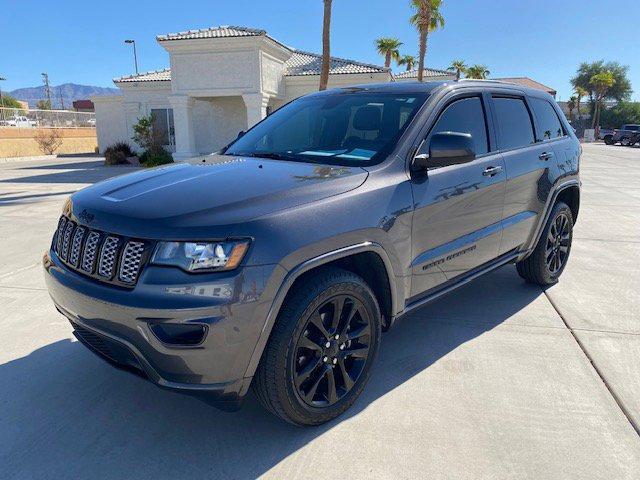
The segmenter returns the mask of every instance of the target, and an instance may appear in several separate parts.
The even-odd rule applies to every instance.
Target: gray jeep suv
[[[304,96],[280,108],[220,152],[191,161],[133,173],[93,185],[69,197],[44,263],[47,287],[58,310],[70,320],[78,341],[112,364],[145,377],[159,386],[196,396],[226,410],[237,409],[251,386],[266,409],[299,426],[321,424],[343,413],[365,388],[383,333],[399,317],[502,265],[513,262],[524,280],[544,286],[557,282],[568,260],[580,197],[578,172],[581,149],[572,129],[552,98],[544,92],[492,81],[463,81],[451,83],[392,83],[336,89]]]

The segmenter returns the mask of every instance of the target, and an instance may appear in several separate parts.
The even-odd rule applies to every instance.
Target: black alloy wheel
[[[351,390],[361,375],[370,352],[371,332],[371,320],[362,302],[354,296],[343,294],[329,299],[311,314],[295,346],[293,375],[296,392],[307,405],[314,407],[327,407],[335,404]]]
[[[570,244],[570,220],[565,212],[561,212],[554,220],[551,225],[548,232],[545,253],[545,261],[550,274],[555,275],[562,269],[568,256]]]

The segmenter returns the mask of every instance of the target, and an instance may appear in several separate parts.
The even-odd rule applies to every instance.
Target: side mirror
[[[244,131],[239,131],[237,135],[236,140],[240,139],[241,137],[245,135],[246,132]]]
[[[424,170],[426,169],[466,163],[473,161],[476,157],[475,146],[472,135],[467,133],[451,132],[442,132],[434,134],[430,139],[429,148],[429,153],[416,155],[412,166],[413,170]]]

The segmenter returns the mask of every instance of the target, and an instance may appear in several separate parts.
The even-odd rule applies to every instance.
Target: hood
[[[267,159],[214,155],[210,155],[190,161],[142,171],[104,181],[75,193],[71,198],[71,208],[76,217],[88,220],[91,228],[143,238],[157,238],[158,233],[166,238],[168,227],[176,239],[199,234],[212,227],[229,226],[261,217],[269,214],[343,193],[358,187],[366,180],[368,173],[360,167],[346,167]]]

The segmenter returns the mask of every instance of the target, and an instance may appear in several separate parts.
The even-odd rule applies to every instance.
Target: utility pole
[[[43,81],[43,82],[45,86],[45,91],[47,98],[49,106],[49,109],[52,109],[51,94],[51,92],[49,82],[49,78],[47,73],[42,73]]]
[[[136,44],[135,40],[129,39],[127,39],[123,42],[126,44],[132,44],[133,46],[134,60],[136,75],[138,75],[139,74],[138,69],[137,55],[136,48]]]
[[[62,90],[59,86],[58,91],[61,105],[61,109],[63,110],[65,109],[64,105],[64,101],[62,93]]]

